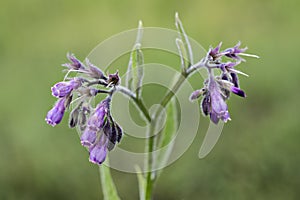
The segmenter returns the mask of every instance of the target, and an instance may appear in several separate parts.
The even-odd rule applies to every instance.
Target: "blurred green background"
[[[239,40],[249,47],[249,53],[258,54],[262,59],[249,59],[241,67],[251,78],[242,78],[241,82],[248,95],[247,99],[232,98],[229,105],[233,120],[227,124],[217,145],[209,156],[201,160],[197,156],[202,139],[206,130],[199,129],[199,134],[191,147],[177,162],[166,168],[156,186],[154,199],[300,199],[300,158],[299,153],[300,133],[299,129],[300,67],[298,61],[300,41],[299,37],[300,3],[295,0],[271,0],[185,1],[158,0],[144,1],[112,1],[44,0],[9,1],[1,0],[0,5],[0,76],[1,88],[0,113],[0,199],[102,199],[97,165],[89,164],[86,150],[81,146],[76,132],[67,128],[66,120],[60,125],[54,128],[46,124],[44,120],[46,114],[55,100],[50,93],[50,87],[63,77],[60,64],[67,62],[65,56],[68,51],[73,51],[81,60],[100,42],[115,34],[125,30],[135,28],[139,19],[143,20],[145,26],[164,27],[174,29],[174,12],[178,11],[189,35],[207,48],[222,41],[225,47],[232,46]],[[138,195],[136,175],[113,171],[113,175],[122,199],[137,199]],[[203,119],[203,127],[207,127],[207,119]]]

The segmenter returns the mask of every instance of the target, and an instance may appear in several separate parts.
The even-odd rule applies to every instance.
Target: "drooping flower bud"
[[[65,112],[66,106],[65,107],[66,98],[62,98],[58,100],[52,109],[48,112],[45,120],[49,125],[54,126],[60,123],[63,117]]]
[[[104,123],[105,116],[107,115],[109,103],[107,102],[107,98],[100,103],[98,105],[95,110],[93,114],[91,114],[90,118],[88,120],[87,125],[89,126],[93,126],[99,128],[103,127]]]
[[[107,78],[104,74],[102,70],[101,70],[96,66],[89,61],[89,59],[86,59],[86,62],[89,68],[87,74],[91,77],[97,79],[102,79],[107,80]]]
[[[232,92],[237,95],[242,97],[246,97],[246,95],[244,91],[239,88],[238,88],[234,86],[231,87],[231,92]]]
[[[63,66],[69,68],[69,70],[76,70],[83,69],[81,70],[85,69],[85,67],[81,61],[76,58],[74,54],[70,53],[69,54],[68,52],[67,57],[71,63],[66,63],[61,66]]]
[[[90,109],[89,106],[83,105],[82,108],[81,112],[79,113],[78,120],[78,125],[81,131],[84,131],[87,125],[87,119],[90,113]]]
[[[91,146],[90,145],[89,152],[90,152],[89,161],[96,164],[100,165],[101,164],[105,161],[107,153],[107,145],[109,141],[106,135],[105,134],[101,134],[101,135],[98,142],[97,142]]]
[[[82,85],[82,80],[78,78],[75,78],[70,81],[66,82],[60,82],[56,83],[52,88],[51,86],[52,94],[53,96],[59,98],[65,97],[69,95],[72,91],[78,88]]]
[[[89,146],[93,144],[96,140],[97,136],[97,132],[103,127],[105,120],[106,115],[107,117],[108,107],[109,103],[107,102],[108,100],[106,99],[99,103],[95,110],[91,115],[87,122],[87,125],[80,139],[83,146]]]
[[[190,101],[196,100],[197,99],[206,92],[206,89],[205,88],[201,88],[203,89],[196,90],[191,94],[189,100],[190,98]]]
[[[73,128],[78,124],[80,111],[80,106],[79,106],[76,108],[72,111],[71,111],[69,119],[69,127],[72,128]]]
[[[233,83],[235,87],[239,87],[239,82],[237,74],[232,72],[233,73],[230,73],[231,78],[232,82]]]

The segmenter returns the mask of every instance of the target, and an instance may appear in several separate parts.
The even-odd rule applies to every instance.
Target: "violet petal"
[[[62,98],[58,100],[54,106],[47,114],[46,119],[45,119],[48,124],[54,126],[60,123],[64,115],[65,111],[65,103],[66,99],[64,98]]]

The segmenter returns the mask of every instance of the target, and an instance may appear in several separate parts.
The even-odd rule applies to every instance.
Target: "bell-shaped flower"
[[[215,80],[213,76],[211,76],[209,80],[208,87],[208,89],[210,97],[210,117],[212,121],[216,124],[218,123],[219,119],[224,120],[222,121],[226,122],[231,119],[230,118],[228,110],[227,105],[225,102],[224,98],[223,98],[218,84]]]
[[[97,142],[90,146],[89,151],[89,161],[96,164],[100,165],[101,164],[105,161],[107,153],[107,146],[109,142],[109,141],[108,137],[104,134],[102,133],[99,138]]]
[[[65,102],[66,104],[66,98],[62,98],[58,100],[54,106],[47,114],[46,119],[45,119],[48,124],[54,126],[60,123],[64,115],[66,107]]]

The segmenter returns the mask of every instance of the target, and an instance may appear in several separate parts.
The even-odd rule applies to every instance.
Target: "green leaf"
[[[104,200],[120,200],[120,197],[119,197],[114,183],[110,172],[110,168],[108,166],[101,164],[103,165],[99,166],[99,169],[101,181],[102,189],[104,197]],[[107,157],[105,162],[109,162]]]
[[[156,150],[160,150],[158,156],[157,154],[157,159],[156,163],[160,164],[159,165],[159,166],[163,166],[168,163],[169,156],[170,156],[175,142],[174,137],[177,132],[178,126],[178,110],[177,103],[174,98],[167,106],[166,115],[167,113],[165,126],[164,128],[160,134],[160,136],[158,144],[158,149]],[[158,175],[160,174],[162,170],[161,169]]]
[[[139,190],[139,194],[140,200],[141,200],[145,199],[146,185],[146,180],[143,175],[139,166],[136,166],[137,175]]]
[[[140,20],[139,24],[137,36],[136,41],[131,52],[127,71],[126,87],[131,90],[136,92],[137,98],[139,98],[140,94],[140,88],[142,84],[143,72],[143,67],[144,61],[143,54],[141,48],[141,42],[143,31],[142,23]]]
[[[193,58],[193,54],[190,42],[189,43],[189,39],[185,31],[181,21],[179,18],[179,16],[177,12],[176,11],[175,18],[175,24],[179,33],[179,36],[182,41],[183,41],[185,49],[187,49],[188,57],[189,57],[189,61],[191,64],[192,66],[194,63]]]
[[[133,81],[132,79],[133,88],[132,86],[133,91],[136,91],[137,98],[139,98],[140,92],[140,88],[142,84],[143,73],[143,69],[142,65],[144,64],[143,54],[140,48],[141,47],[139,43],[137,44],[136,44],[135,48],[132,53],[132,77]]]
[[[181,62],[181,67],[182,71],[186,71],[184,70],[187,69],[189,66],[189,62],[187,58],[187,54],[183,41],[181,39],[177,38],[176,41],[176,43],[178,50]]]

